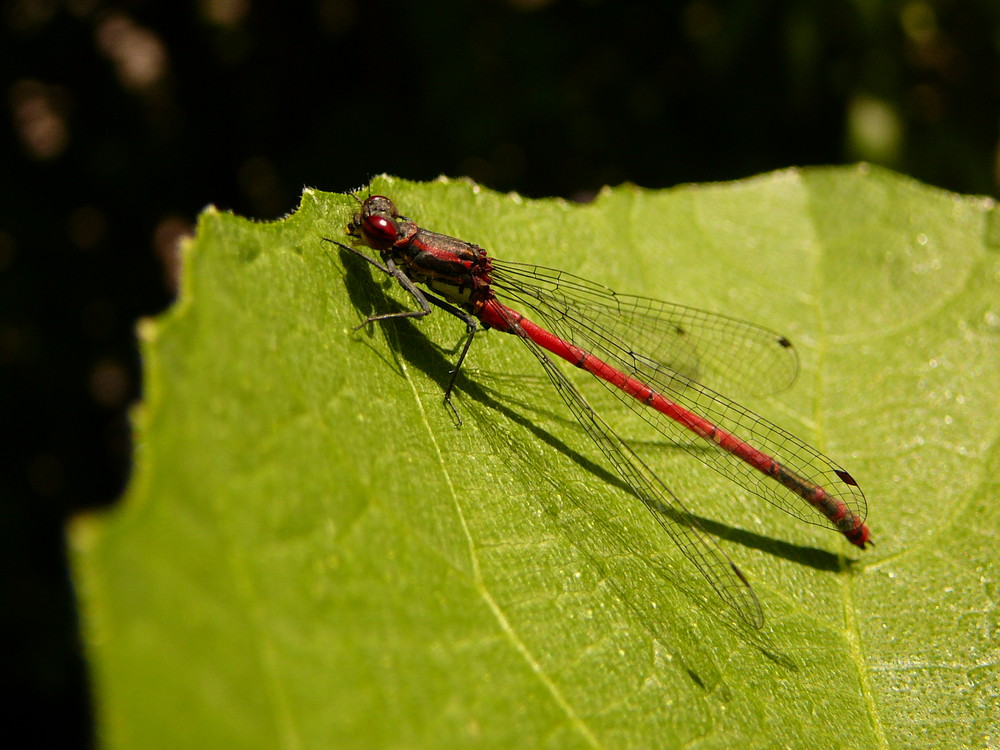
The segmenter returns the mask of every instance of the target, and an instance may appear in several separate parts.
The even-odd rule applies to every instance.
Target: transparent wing
[[[797,354],[790,341],[776,332],[735,318],[649,298],[619,294],[604,286],[562,271],[524,264],[494,261],[494,277],[497,288],[520,290],[556,300],[560,299],[580,316],[601,321],[605,334],[614,341],[628,341],[635,358],[657,363],[717,390],[749,395],[763,395],[787,389],[794,381],[798,370]]]
[[[706,362],[729,382],[748,380],[736,374],[737,366],[748,361],[754,374],[749,379],[778,370],[770,384],[786,382],[791,349],[771,338],[777,335],[753,325],[650,300],[618,295],[601,286],[559,271],[504,263],[495,265],[493,286],[507,302],[556,335],[649,386],[684,409],[709,421],[716,427],[735,437],[742,445],[737,450],[682,423],[602,380],[605,386],[664,437],[747,490],[803,521],[834,528],[842,532],[861,526],[868,512],[865,497],[850,474],[835,462],[791,434],[660,359],[654,353],[675,354],[690,343],[693,360],[706,372]],[[820,488],[831,498],[824,512],[786,484],[750,464],[744,457],[751,447],[780,463],[792,475]],[[710,345],[714,336],[730,340],[737,333],[746,335],[746,358],[728,363],[702,348]],[[658,344],[656,337],[677,322],[690,333],[676,336],[666,345]],[[837,523],[832,518],[841,503],[854,516]],[[730,344],[728,358],[741,345]],[[637,337],[628,326],[636,325]]]
[[[608,426],[586,401],[561,370],[538,345],[522,332],[514,319],[507,315],[511,332],[519,337],[537,358],[557,391],[589,436],[599,447],[616,471],[641,500],[667,534],[702,574],[721,598],[737,612],[741,619],[757,629],[763,625],[763,615],[758,600],[745,576],[715,542],[702,531],[695,520],[668,488]]]

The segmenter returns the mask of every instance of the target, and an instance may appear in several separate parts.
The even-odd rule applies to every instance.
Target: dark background
[[[742,177],[787,166],[873,160],[950,190],[997,195],[1000,109],[1000,7],[995,0],[813,0],[698,0],[652,3],[623,0],[424,0],[416,2],[209,0],[178,2],[75,0],[15,0],[2,3],[0,157],[0,421],[5,438],[0,473],[0,577],[3,677],[16,694],[6,735],[32,737],[32,746],[85,747],[93,743],[91,706],[64,546],[64,521],[75,512],[116,502],[128,478],[131,447],[126,408],[142,397],[135,320],[161,311],[171,302],[176,276],[176,242],[208,203],[256,218],[273,219],[294,209],[303,185],[345,192],[383,171],[413,179],[467,175],[492,188],[584,200],[603,185],[631,181],[647,187]]]

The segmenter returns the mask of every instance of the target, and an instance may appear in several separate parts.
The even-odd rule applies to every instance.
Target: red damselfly
[[[870,540],[864,495],[851,475],[829,458],[782,429],[699,382],[700,371],[719,373],[721,380],[773,391],[792,384],[798,363],[790,341],[770,330],[735,319],[653,299],[618,294],[603,286],[562,271],[494,259],[475,244],[424,229],[400,213],[388,196],[370,195],[348,224],[347,233],[362,245],[379,252],[381,262],[356,248],[324,237],[395,279],[413,298],[420,309],[369,316],[363,323],[426,316],[434,305],[463,321],[468,331],[443,399],[459,419],[450,397],[459,371],[478,330],[493,329],[518,336],[536,357],[565,403],[634,493],[717,592],[747,623],[760,628],[764,616],[748,580],[659,478],[587,403],[549,354],[592,374],[661,434],[746,489],[801,520],[833,527],[862,550]]]

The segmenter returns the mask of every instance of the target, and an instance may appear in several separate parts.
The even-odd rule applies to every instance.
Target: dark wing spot
[[[851,486],[856,486],[857,488],[858,484],[854,478],[847,472],[843,470],[838,469],[834,471],[838,477],[845,483]]]

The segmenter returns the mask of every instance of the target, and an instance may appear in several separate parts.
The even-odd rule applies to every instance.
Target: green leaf
[[[620,428],[750,577],[768,619],[759,633],[739,623],[620,482],[556,396],[526,346],[495,330],[478,338],[454,394],[461,428],[441,402],[464,327],[448,314],[354,328],[369,315],[413,308],[413,300],[368,265],[320,238],[342,239],[355,199],[308,189],[296,214],[264,225],[208,209],[187,248],[181,300],[164,317],[141,324],[147,397],[136,413],[136,472],[126,499],[112,513],[76,519],[70,533],[103,743],[110,747],[376,748],[381,747],[987,747],[1000,741],[995,722],[1000,658],[997,555],[1000,398],[1000,223],[991,201],[946,194],[880,169],[787,170],[738,183],[648,191],[621,186],[585,206],[499,195],[460,180],[418,184],[382,177],[373,185],[424,226],[476,242],[498,257],[563,268],[626,292],[649,295],[753,320],[788,335],[798,346],[802,371],[792,390],[745,403],[846,465],[867,493],[876,549],[861,553],[834,533],[785,516],[625,419]],[[599,386],[587,392],[601,412],[614,405]]]

